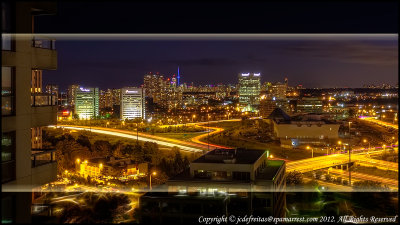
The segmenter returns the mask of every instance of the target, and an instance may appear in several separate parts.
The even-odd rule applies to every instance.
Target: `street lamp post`
[[[158,174],[155,172],[153,172],[151,173],[150,174],[149,185],[151,191],[152,189],[152,182],[151,181],[152,175],[155,176]]]
[[[370,147],[370,142],[365,139],[363,141],[364,143],[368,142],[368,146],[369,146],[367,150],[367,153],[369,151]]]
[[[347,122],[349,123],[349,136],[351,136],[351,131],[350,127],[352,122],[351,121]]]
[[[312,159],[313,157],[313,148],[311,148],[312,152]],[[307,146],[306,149],[310,149],[310,146]]]
[[[207,126],[208,130],[208,135],[207,139],[208,147],[208,151],[210,151],[209,140],[210,127],[209,126],[209,113],[207,117],[208,119],[208,128]]]
[[[351,171],[350,167],[351,163],[351,149],[352,151],[350,144],[349,147],[349,151],[348,149],[349,153],[349,162],[348,166],[349,176],[349,184],[351,187]]]

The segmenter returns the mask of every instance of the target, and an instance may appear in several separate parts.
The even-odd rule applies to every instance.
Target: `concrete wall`
[[[279,138],[321,138],[321,134],[324,137],[322,138],[335,139],[339,138],[339,130],[340,124],[323,124],[319,126],[315,124],[310,125],[312,126],[304,125],[299,126],[296,124],[278,124],[274,122],[274,131],[275,135]]]

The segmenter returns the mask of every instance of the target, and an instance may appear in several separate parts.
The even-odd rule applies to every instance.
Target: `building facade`
[[[56,4],[48,2],[36,2],[2,1],[2,81],[2,162],[2,223],[31,223],[31,208],[32,202],[35,198],[34,192],[42,185],[56,180],[57,170],[57,164],[55,160],[55,150],[47,149],[42,149],[42,128],[49,125],[56,124],[57,108],[57,100],[56,96],[43,90],[42,75],[42,70],[57,70],[57,52],[54,45],[55,40],[48,37],[34,34],[34,25],[35,15],[56,14]],[[18,33],[26,34],[22,39]]]
[[[215,149],[191,162],[188,169],[179,175],[168,180],[166,185],[144,195],[140,199],[139,214],[141,223],[165,223],[171,221],[178,223],[189,223],[198,222],[199,216],[216,216],[229,215],[242,216],[246,215],[284,217],[285,213],[286,198],[285,193],[286,188],[285,175],[286,167],[284,161],[268,159],[268,152],[262,150],[240,149]]]
[[[75,101],[74,114],[80,119],[91,119],[99,116],[99,88],[86,88],[82,86],[75,90],[75,98],[74,103]]]
[[[122,120],[139,118],[144,119],[146,118],[145,108],[145,104],[144,89],[142,88],[128,87],[126,87],[121,89],[121,104],[120,117]]]
[[[260,73],[242,73],[238,75],[239,83],[239,91],[238,89],[239,97],[239,103],[241,107],[242,111],[254,111],[258,109],[258,107],[260,99],[260,92],[261,88],[260,79]]]
[[[69,85],[67,91],[67,102],[69,106],[73,106],[75,105],[76,91],[78,88],[79,90],[80,85],[74,84],[73,85]]]

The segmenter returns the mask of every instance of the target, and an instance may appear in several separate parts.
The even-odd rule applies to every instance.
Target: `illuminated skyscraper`
[[[79,118],[80,119],[91,119],[91,118],[99,116],[99,89],[97,88],[89,88],[79,87],[75,92],[75,113]]]
[[[242,111],[255,111],[257,108],[259,104],[260,98],[260,86],[261,88],[260,79],[260,73],[242,73],[240,74],[239,75],[239,103],[242,109]]]
[[[121,108],[120,112],[122,120],[129,119],[140,118],[145,119],[145,101],[144,88],[126,87],[121,89]]]

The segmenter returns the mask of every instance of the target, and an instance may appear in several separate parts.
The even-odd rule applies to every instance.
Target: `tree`
[[[183,161],[181,154],[179,150],[180,149],[174,146],[173,150],[175,154],[173,164],[174,169],[174,173],[177,174],[181,172],[184,168]]]
[[[129,144],[127,145],[125,145],[122,149],[122,154],[127,156],[131,156],[133,154],[134,150],[134,146]]]
[[[94,152],[98,154],[97,155],[105,157],[106,156],[110,156],[112,152],[112,148],[111,144],[107,141],[102,140],[98,140],[94,142],[93,147]]]
[[[298,185],[303,184],[303,176],[300,172],[296,171],[291,171],[286,174],[286,184],[289,185]]]
[[[84,135],[79,135],[76,141],[81,145],[88,148],[89,149],[91,149],[91,143],[88,137]]]
[[[112,148],[113,156],[116,157],[123,157],[124,153],[123,152],[123,147],[124,147],[121,141],[119,141],[113,145]]]
[[[56,146],[56,156],[58,167],[58,172],[61,173],[65,171],[63,170],[67,170],[75,168],[75,163],[77,158],[84,159],[91,158],[91,154],[89,150],[85,147],[84,147],[79,144],[73,139],[65,139],[60,141],[59,141]]]

